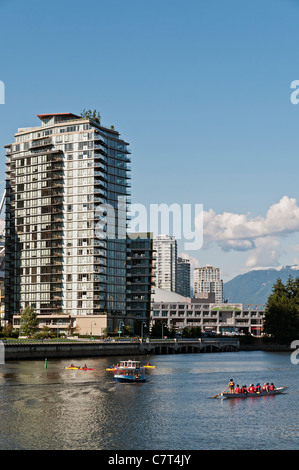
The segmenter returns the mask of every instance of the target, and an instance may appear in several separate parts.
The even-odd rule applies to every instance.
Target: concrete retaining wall
[[[36,345],[32,344],[24,345],[5,345],[5,361],[14,360],[19,360],[61,358],[97,357],[125,355],[138,355],[143,353],[139,349],[139,344],[108,344],[102,345],[98,343],[93,343],[71,344],[67,343],[61,344],[57,343],[57,344]]]
[[[5,347],[5,360],[21,360],[55,358],[103,357],[116,356],[130,356],[153,354],[168,354],[189,353],[214,352],[235,351],[239,349],[239,341],[203,341],[197,340],[176,341],[176,340],[163,341],[127,342],[108,342],[94,341],[90,342],[40,343],[4,343]]]

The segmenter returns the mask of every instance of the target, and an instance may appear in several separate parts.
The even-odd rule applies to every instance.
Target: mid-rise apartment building
[[[127,210],[130,182],[130,159],[128,145],[116,130],[101,126],[98,122],[69,113],[37,115],[41,122],[40,126],[18,129],[13,143],[6,145],[6,199],[5,308],[7,320],[29,305],[33,306],[38,315],[60,314],[93,315],[107,314],[112,317],[123,317],[126,312],[126,240]]]
[[[223,282],[220,276],[220,269],[212,266],[207,266],[203,267],[194,269],[193,284],[194,289],[193,294],[206,292],[209,293],[215,293],[215,301],[221,303],[224,301],[223,294]]]
[[[127,317],[132,322],[138,322],[140,326],[143,324],[144,329],[149,328],[151,305],[151,297],[153,282],[153,238],[151,233],[129,233],[127,239]],[[138,331],[140,328],[132,326],[132,330]]]
[[[177,293],[185,297],[190,297],[190,261],[187,259],[178,256],[177,261],[176,282],[176,293]]]

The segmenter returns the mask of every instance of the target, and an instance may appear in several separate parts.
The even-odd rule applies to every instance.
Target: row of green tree
[[[176,330],[173,328],[169,329],[163,321],[156,321],[151,330],[151,336],[155,338],[160,338],[165,337],[170,338],[174,338],[177,334]],[[202,332],[201,327],[190,327],[192,328],[185,327],[182,332],[182,337],[185,338],[198,338],[202,336]]]
[[[299,339],[299,278],[294,279],[290,275],[285,285],[279,278],[273,286],[272,292],[268,298],[265,308],[265,313],[263,327],[263,332],[271,341],[282,344],[289,344],[294,340]]]

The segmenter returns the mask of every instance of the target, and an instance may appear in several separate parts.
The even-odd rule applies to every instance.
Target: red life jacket
[[[255,387],[251,386],[248,388],[248,392],[250,393],[254,392],[254,388]]]
[[[235,393],[240,393],[240,388],[238,387],[235,388]]]
[[[270,390],[275,390],[275,389],[274,385],[270,385]]]

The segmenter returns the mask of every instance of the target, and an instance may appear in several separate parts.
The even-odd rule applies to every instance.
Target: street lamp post
[[[92,341],[92,323],[91,321],[90,334],[90,341]],[[96,323],[93,324],[96,326]]]
[[[143,339],[143,326],[146,326],[146,323],[143,321],[142,320],[141,327],[141,339]]]
[[[56,323],[57,325],[57,331],[56,329],[57,337],[57,341],[58,339],[59,329],[59,325],[63,324],[62,323],[62,320],[60,319],[58,319]]]
[[[124,323],[121,319],[119,322],[119,330],[118,328],[119,337],[120,339],[121,327],[124,326]]]
[[[162,340],[163,338],[163,330],[164,326],[168,326],[164,323],[162,323]]]

